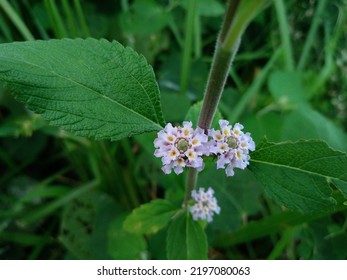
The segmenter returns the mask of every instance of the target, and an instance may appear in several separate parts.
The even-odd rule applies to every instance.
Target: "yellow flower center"
[[[170,153],[170,157],[174,157],[173,158],[177,156],[177,152],[175,150],[171,150]]]
[[[216,139],[218,140],[222,140],[223,136],[220,134],[216,134]]]
[[[188,154],[188,156],[190,159],[194,159],[195,157],[194,151],[193,153],[191,150]]]
[[[222,151],[226,151],[228,146],[226,145],[221,145],[220,148]]]
[[[183,132],[183,133],[185,136],[189,136],[190,135],[190,131],[187,129],[186,128]]]
[[[167,140],[168,142],[172,142],[174,139],[173,135],[169,135],[168,137],[167,135]]]

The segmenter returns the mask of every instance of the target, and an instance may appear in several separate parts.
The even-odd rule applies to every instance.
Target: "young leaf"
[[[146,61],[144,57],[114,41],[90,39],[69,39],[27,42],[19,42],[0,45],[0,81],[4,81],[15,94],[16,99],[27,104],[30,109],[40,114],[54,125],[62,127],[82,136],[93,137],[97,139],[107,139],[116,140],[144,132],[160,130],[165,123],[162,115],[158,88],[152,68]]]
[[[207,238],[203,228],[199,223],[193,220],[191,215],[188,211],[184,211],[184,212],[174,219],[169,226],[168,230],[167,243],[167,252],[169,260],[194,260],[207,259],[208,248],[207,243]]]
[[[317,140],[310,140],[306,141],[273,143],[265,141],[257,147],[257,150],[251,154],[251,160],[250,169],[264,186],[267,193],[271,197],[278,203],[285,206],[290,209],[302,212],[315,212],[328,210],[336,205],[336,201],[332,196],[332,190],[329,186],[329,183],[334,183],[337,188],[347,197],[347,154],[331,149],[325,142]]]
[[[168,201],[162,199],[158,199],[152,201],[149,203],[142,205],[138,208],[134,209],[132,213],[125,220],[123,225],[124,229],[130,232],[134,233],[151,234],[155,233],[159,230],[166,226],[172,217],[177,211],[175,207]]]

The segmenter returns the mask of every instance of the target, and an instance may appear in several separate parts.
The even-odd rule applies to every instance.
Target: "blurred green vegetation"
[[[122,228],[123,219],[132,209],[155,198],[168,198],[179,206],[184,196],[185,175],[164,175],[160,169],[162,163],[153,156],[155,132],[116,142],[99,141],[78,137],[54,127],[16,102],[8,91],[0,83],[0,259],[165,259],[165,233],[161,231],[151,236],[128,234]],[[258,144],[265,135],[271,141],[307,139],[323,139],[333,148],[347,152],[347,36],[347,0],[287,0],[274,0],[250,25],[244,35],[221,101],[219,110],[223,117],[233,122],[242,122]],[[202,99],[216,38],[224,15],[224,1],[212,0],[197,1],[187,0],[122,0],[118,1],[66,0],[0,0],[0,43],[38,39],[88,37],[116,40],[134,49],[145,56],[154,69],[160,86],[163,110],[167,122],[182,122],[191,105]],[[237,172],[234,178],[226,178],[223,171],[206,167],[199,177],[198,186],[214,187],[222,212],[207,228],[210,259],[345,259],[347,255],[347,229],[346,208],[337,208],[330,212],[307,215],[287,211],[268,199],[262,188],[249,171]]]

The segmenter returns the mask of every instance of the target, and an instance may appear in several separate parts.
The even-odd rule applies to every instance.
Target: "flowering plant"
[[[229,217],[234,213],[226,210],[227,205],[224,201],[227,183],[234,187],[228,194],[242,215],[242,209],[230,193],[236,190],[237,175],[243,172],[251,172],[257,183],[262,184],[268,197],[286,211],[290,210],[296,213],[317,213],[333,211],[334,207],[343,207],[343,201],[347,196],[347,153],[332,149],[322,140],[302,140],[295,142],[288,141],[272,143],[265,138],[256,145],[249,131],[251,126],[237,122],[241,118],[238,106],[226,119],[218,110],[226,81],[246,27],[258,12],[270,2],[266,0],[249,0],[244,1],[228,1],[222,26],[219,34],[201,106],[198,111],[190,109],[182,126],[166,122],[162,110],[162,99],[153,69],[143,56],[115,41],[89,39],[61,39],[57,40],[17,42],[0,45],[0,81],[6,84],[17,100],[26,104],[29,110],[40,115],[54,125],[83,137],[116,141],[147,133],[156,137],[147,147],[145,141],[138,141],[157,158],[163,177],[158,183],[163,190],[169,186],[176,192],[157,193],[157,183],[147,192],[139,188],[139,193],[151,201],[141,204],[126,183],[133,179],[126,173],[122,182],[121,199],[129,199],[132,213],[125,212],[111,224],[117,228],[113,236],[118,247],[125,236],[132,241],[137,258],[145,249],[145,244],[154,235],[165,235],[167,259],[208,259],[209,242],[215,242],[216,246],[229,246],[233,229]],[[71,243],[76,242],[75,251],[84,252],[80,247],[93,242],[80,240],[80,233],[94,231],[89,225],[98,220],[99,216],[94,213],[93,219],[86,214],[98,207],[92,189],[102,190],[100,177],[81,190],[86,197],[82,204],[78,199],[81,193],[77,191],[71,195],[85,211],[76,218],[74,205],[67,207],[62,225],[61,236],[65,246],[71,248]],[[230,234],[220,236],[211,241],[204,230],[216,224],[223,214],[224,221],[222,227],[226,225]],[[135,153],[139,147],[131,149],[121,141],[119,151],[130,154]],[[40,212],[45,214],[65,202],[58,201]],[[104,156],[97,155],[106,166],[112,160],[108,153]],[[92,172],[98,175],[102,172],[91,159]],[[84,230],[74,230],[75,224],[88,225]],[[283,79],[283,74],[279,73],[272,79]],[[132,161],[129,166],[134,169],[139,167]],[[99,195],[102,206],[107,199]],[[165,180],[173,177],[180,178],[176,181]],[[280,55],[280,51],[274,54],[274,60]],[[104,212],[113,213],[105,207]],[[140,175],[148,176],[141,170]],[[84,177],[90,175],[85,171]]]

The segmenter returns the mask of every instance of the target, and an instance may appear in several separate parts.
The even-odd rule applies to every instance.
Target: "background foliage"
[[[174,205],[167,205],[155,199],[165,215],[180,205],[184,192],[185,176],[165,175],[160,170],[161,161],[153,157],[155,132],[113,142],[93,140],[76,136],[52,126],[14,100],[7,90],[0,87],[0,255],[4,259],[148,259],[183,258],[171,249],[175,244],[166,245],[166,230],[152,228],[130,234],[122,226],[126,216],[134,208],[153,199],[168,198]],[[346,79],[347,70],[346,29],[347,4],[345,0],[286,1],[276,0],[251,23],[244,36],[230,75],[219,109],[225,119],[242,122],[259,146],[264,136],[271,142],[305,139],[322,139],[337,151],[347,152]],[[88,37],[114,39],[144,55],[154,69],[160,88],[164,116],[167,122],[181,122],[190,107],[202,98],[216,38],[224,12],[223,0],[197,1],[197,8],[189,0],[175,1],[96,1],[86,0],[0,1],[0,43],[38,39]],[[209,259],[345,259],[347,255],[347,231],[346,209],[343,198],[333,191],[332,196],[339,204],[324,211],[319,211],[319,206],[310,214],[288,211],[283,207],[277,206],[275,197],[270,198],[257,179],[248,170],[236,173],[235,177],[226,178],[223,171],[208,167],[199,177],[198,186],[213,186],[222,211],[207,228]],[[170,227],[168,237],[179,234],[179,229]],[[195,225],[188,222],[184,225],[193,232]],[[305,201],[298,201],[299,209],[305,208]],[[180,218],[184,224],[186,218],[183,214]],[[347,168],[336,163],[342,171]]]

